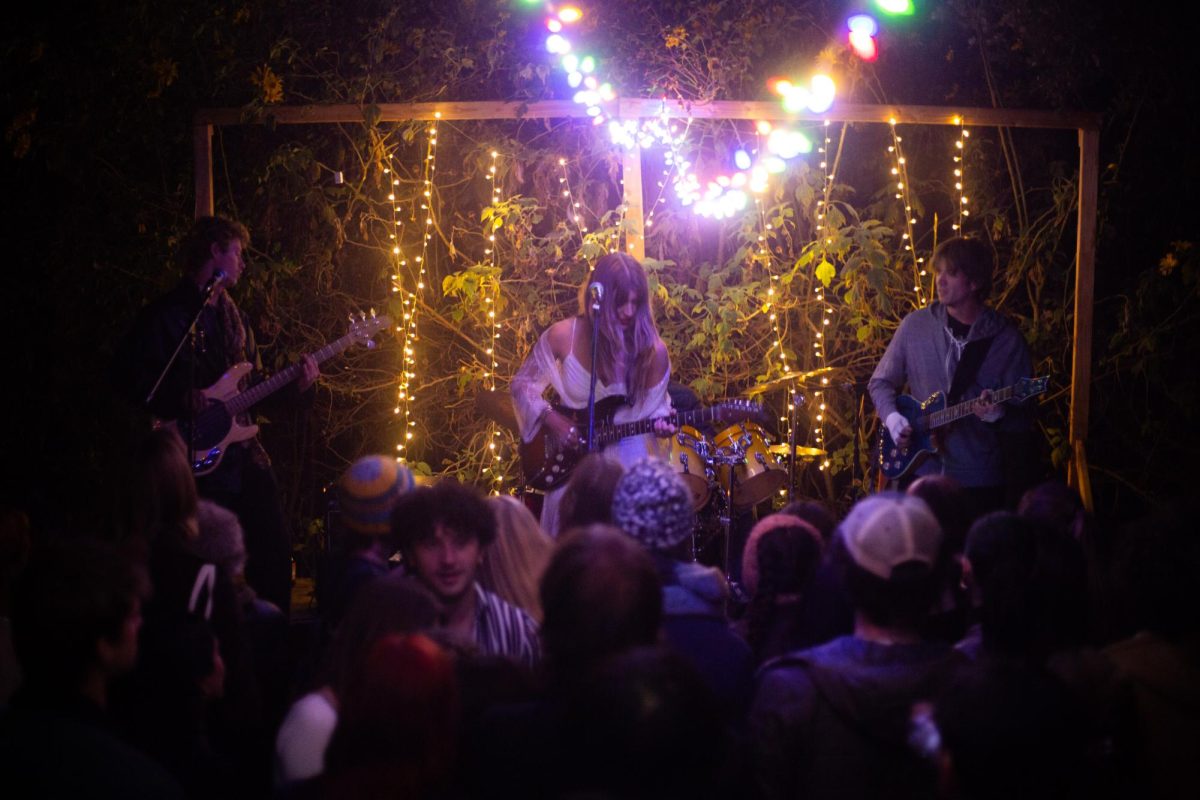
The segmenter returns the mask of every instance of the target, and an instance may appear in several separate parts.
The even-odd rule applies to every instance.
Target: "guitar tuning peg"
[[[356,322],[356,321],[354,316],[352,312],[348,317],[348,319],[349,323],[353,326]]]
[[[365,322],[366,320],[366,315],[365,313],[360,311],[359,316],[360,320]]]
[[[373,319],[375,319],[377,315],[376,310],[373,306],[369,311],[369,316]]]

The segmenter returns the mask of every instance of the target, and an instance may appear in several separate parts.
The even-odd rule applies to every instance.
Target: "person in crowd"
[[[691,493],[679,475],[662,459],[646,458],[632,464],[618,482],[613,499],[613,522],[651,554],[663,584],[664,633],[667,642],[690,661],[710,684],[732,719],[742,715],[748,703],[753,679],[754,657],[747,643],[731,629],[724,607],[729,596],[728,584],[719,570],[691,561],[692,536],[695,517]]]
[[[132,669],[137,659],[142,600],[150,589],[144,570],[118,552],[86,537],[36,548],[15,589],[12,610],[13,639],[24,680],[0,724],[0,772],[7,797],[184,797],[179,785],[164,768],[118,737],[107,711],[111,681]]]
[[[974,399],[975,413],[940,429],[942,443],[936,456],[928,458],[909,475],[946,474],[960,482],[975,516],[1008,503],[1011,507],[1026,487],[1030,474],[1024,463],[1013,463],[1017,454],[1029,448],[1009,447],[1006,442],[1018,437],[1028,438],[1032,425],[1029,413],[1019,405],[993,403],[990,390],[1011,385],[1032,374],[1030,349],[1016,326],[985,304],[993,286],[994,258],[990,246],[980,239],[960,237],[942,243],[932,257],[938,300],[908,315],[901,323],[867,385],[879,418],[899,447],[907,446],[913,434],[912,422],[897,410],[896,397],[906,385],[918,403],[941,391],[950,405]]]
[[[32,542],[29,518],[24,512],[12,507],[0,507],[0,713],[5,707],[21,682],[20,668],[12,643],[11,610],[12,596],[19,576],[24,569],[32,549]]]
[[[824,543],[817,529],[797,517],[778,512],[763,518],[751,529],[742,560],[743,584],[750,597],[750,602],[742,622],[748,642],[758,663],[772,657],[819,643],[804,640],[800,626],[803,607],[811,590],[812,582],[823,555]]]
[[[543,397],[548,386],[553,388],[561,408],[587,411],[592,373],[596,373],[596,402],[621,395],[627,402],[612,417],[617,424],[658,418],[654,430],[661,436],[674,432],[673,426],[661,419],[672,411],[669,393],[670,363],[667,349],[658,333],[650,305],[650,294],[644,268],[634,257],[621,253],[612,253],[599,258],[580,289],[578,314],[551,325],[542,335],[511,382],[511,392],[522,439],[527,443],[542,433],[550,438],[553,449],[579,450],[586,444],[587,424],[558,411]],[[626,466],[649,454],[666,457],[667,444],[647,434],[626,438],[611,445],[605,453]],[[551,537],[560,533],[559,508],[565,480],[546,493],[542,511],[542,527]]]
[[[330,590],[322,593],[322,624],[329,630],[334,630],[360,588],[373,579],[390,572],[389,559],[396,549],[391,536],[391,514],[398,500],[415,487],[415,479],[409,468],[397,462],[395,458],[379,455],[367,455],[353,462],[340,477],[337,484],[337,523],[340,527],[342,558],[330,571]]]
[[[481,563],[496,537],[496,517],[478,490],[447,478],[428,488],[422,487],[404,496],[396,506],[392,516],[392,530],[408,571],[422,582],[436,597],[441,607],[444,625],[448,632],[476,645],[482,653],[508,656],[532,668],[539,659],[537,625],[528,614],[480,586],[477,580]]]
[[[1195,534],[1196,502],[1170,504],[1128,526],[1121,554],[1138,629],[1137,634],[1108,646],[1104,651],[1132,697],[1132,716],[1137,734],[1132,743],[1132,765],[1137,775],[1129,794],[1152,798],[1182,798],[1194,795],[1196,765],[1200,763],[1200,603],[1197,599],[1197,588],[1200,584],[1200,541]]]
[[[1042,671],[1009,661],[988,661],[963,671],[941,692],[931,710],[924,704],[914,712],[914,744],[934,760],[939,770],[939,796],[948,800],[1003,800],[1026,797],[1030,800],[1102,796],[1088,787],[1085,724],[1074,701],[1060,683]]]
[[[392,633],[379,638],[354,666],[353,677],[346,687],[337,724],[328,747],[325,772],[293,793],[298,797],[385,799],[396,798],[434,798],[444,796],[451,782],[458,747],[458,687],[452,657],[428,637],[418,633],[405,635]]]
[[[583,457],[572,473],[560,500],[559,511],[560,530],[564,531],[597,523],[612,524],[612,497],[617,483],[624,471],[624,467],[618,462],[598,453],[593,453]]]
[[[280,727],[275,740],[275,781],[277,786],[284,786],[317,776],[325,770],[325,753],[337,723],[343,698],[351,690],[370,651],[380,639],[392,634],[405,634],[429,631],[437,624],[439,611],[436,600],[426,588],[412,577],[389,575],[366,583],[357,592],[338,628],[326,658],[319,687],[301,697],[291,706]]]
[[[247,268],[242,251],[249,246],[249,233],[243,225],[222,217],[199,217],[181,244],[179,257],[185,275],[175,288],[142,310],[117,352],[112,375],[117,388],[127,399],[160,420],[179,422],[186,432],[189,420],[205,406],[202,390],[212,386],[234,365],[247,361],[254,369],[248,380],[255,383],[262,373],[262,364],[251,325],[230,294]],[[291,586],[291,539],[268,455],[255,435],[243,441],[228,443],[216,467],[198,479],[199,494],[235,511],[245,529],[248,552],[247,579],[261,597],[275,604],[286,616],[289,610]],[[293,385],[293,403],[316,381],[319,373],[315,359],[305,356],[301,375]],[[157,382],[198,311],[199,315],[191,347],[185,343],[160,386]]]
[[[1086,639],[1087,614],[1086,567],[1079,544],[1063,533],[1043,528],[1008,511],[987,514],[973,524],[967,536],[964,569],[980,619],[978,645],[970,634],[958,648],[969,655],[981,652],[996,656],[1025,660],[1040,666],[1054,653],[1081,646]]]
[[[928,637],[954,643],[962,639],[970,626],[970,604],[962,579],[962,558],[967,532],[972,520],[968,501],[957,481],[946,475],[926,475],[917,479],[906,489],[906,493],[923,499],[938,520],[944,535],[943,547],[948,557],[945,581],[937,609],[930,615],[926,632]]]
[[[780,657],[763,665],[750,717],[758,780],[767,798],[817,797],[828,798],[929,797],[936,786],[934,771],[907,748],[909,709],[915,701],[932,698],[960,663],[951,646],[922,640],[921,623],[937,600],[942,570],[942,533],[933,514],[921,499],[889,492],[872,495],[856,504],[839,528],[834,547],[847,578],[856,613],[854,633],[821,646]]]
[[[815,500],[796,500],[784,506],[779,513],[797,517],[818,530],[824,543],[824,553],[817,567],[808,596],[800,608],[800,619],[797,626],[797,638],[812,647],[853,632],[855,614],[843,570],[836,557],[832,545],[839,521],[825,504]]]
[[[529,614],[538,623],[542,618],[542,611],[538,594],[538,587],[554,546],[553,540],[543,532],[537,519],[521,501],[510,495],[500,495],[486,500],[496,515],[497,537],[488,549],[479,572],[479,582],[482,587]]]
[[[781,508],[779,513],[799,518],[810,525],[818,531],[825,546],[828,547],[832,541],[838,522],[836,516],[831,512],[826,504],[816,500],[794,500]]]
[[[593,675],[609,658],[658,643],[662,618],[662,587],[654,563],[647,552],[616,527],[596,524],[563,532],[539,586],[544,618],[541,630],[545,684],[542,694],[526,701],[498,705],[485,714],[465,745],[463,770],[467,796],[520,796],[530,798],[556,798],[579,784],[574,759],[579,758],[579,742],[568,739],[567,711],[578,696],[587,692]]]

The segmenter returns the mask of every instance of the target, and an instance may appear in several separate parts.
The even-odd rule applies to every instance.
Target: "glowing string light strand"
[[[821,158],[819,165],[822,172],[823,193],[818,205],[816,232],[818,269],[826,260],[827,248],[832,242],[828,229],[829,219],[828,215],[838,162],[845,142],[846,126],[842,125],[840,129],[838,150],[831,169],[829,152],[832,140],[829,134],[830,121],[825,120],[823,142],[819,152]],[[828,334],[833,318],[833,308],[827,296],[823,282],[819,278],[813,283],[819,314],[819,319],[814,335],[813,352],[817,370],[827,367],[827,348]],[[829,381],[827,375],[821,374],[820,379],[820,389],[814,391],[815,414],[813,418],[814,445],[825,451],[824,421],[827,411],[825,389]],[[821,472],[826,471],[831,464],[826,451],[818,467]]]
[[[494,276],[489,285],[481,286],[486,318],[486,332],[488,339],[485,354],[487,362],[484,373],[485,388],[490,392],[496,392],[496,372],[499,366],[496,353],[501,327],[498,316],[501,285],[497,257],[496,231],[500,229],[496,222],[503,219],[494,214],[485,232],[488,243],[484,253],[489,257]],[[487,451],[483,454],[484,462],[482,473],[491,475],[491,494],[500,495],[504,477],[501,465],[500,437],[501,433],[496,422],[489,422],[486,431]],[[500,202],[500,193],[497,181],[497,164],[498,152],[494,150],[490,154],[491,161],[487,174],[491,190],[491,204],[494,212]]]
[[[969,199],[964,192],[966,143],[971,133],[965,127],[965,120],[960,116],[955,116],[954,121],[959,127],[959,135],[955,142],[955,148],[953,157],[954,169],[954,184],[956,192],[956,220],[952,225],[952,229],[962,235],[965,218],[970,215],[969,204]]]
[[[924,258],[917,256],[914,246],[914,225],[916,221],[913,210],[907,170],[907,162],[902,149],[902,139],[896,129],[897,121],[893,118],[888,120],[892,143],[887,150],[893,157],[893,165],[891,169],[892,178],[895,184],[895,198],[901,201],[905,230],[901,237],[905,254],[911,258],[913,273],[913,290],[916,294],[918,307],[924,307],[927,303],[924,287],[924,279],[926,272],[923,266]]]

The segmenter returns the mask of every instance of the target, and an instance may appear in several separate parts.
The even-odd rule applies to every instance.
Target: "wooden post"
[[[1074,298],[1074,342],[1071,387],[1069,439],[1074,457],[1072,483],[1086,500],[1090,500],[1091,494],[1086,460],[1082,447],[1088,433],[1093,323],[1095,244],[1097,224],[1098,177],[1099,168],[1099,130],[1090,126],[1079,130],[1080,159],[1076,262],[1076,282]]]
[[[198,123],[194,125],[193,143],[194,157],[195,201],[194,213],[196,218],[214,215],[214,197],[212,142],[213,125]]]
[[[624,201],[627,207],[625,218],[626,244],[625,252],[641,261],[645,256],[644,219],[644,203],[642,182],[641,147],[635,146],[624,150],[622,157],[622,173]]]

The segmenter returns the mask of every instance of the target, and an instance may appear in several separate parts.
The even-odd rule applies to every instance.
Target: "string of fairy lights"
[[[916,294],[918,307],[924,307],[927,303],[924,287],[926,272],[923,266],[924,258],[918,256],[914,247],[914,226],[917,221],[914,215],[907,169],[907,162],[902,149],[902,138],[896,130],[897,121],[894,117],[888,120],[892,144],[888,146],[888,151],[893,159],[891,174],[895,182],[895,198],[901,202],[904,215],[904,231],[901,236],[904,253],[911,259],[913,275],[913,290]]]
[[[480,293],[483,298],[486,317],[486,329],[485,334],[488,338],[484,354],[487,360],[483,374],[485,389],[490,392],[496,392],[496,375],[499,365],[496,351],[501,335],[501,322],[499,318],[501,283],[498,264],[496,233],[502,225],[502,218],[494,215],[487,223],[485,234],[488,243],[484,250],[495,277],[480,287]],[[482,472],[490,477],[490,494],[499,495],[503,487],[504,475],[501,466],[502,458],[500,448],[501,432],[496,422],[490,421],[486,430],[487,451],[484,455],[485,461]],[[492,149],[486,178],[489,182],[492,208],[496,209],[500,203],[500,188],[498,182],[498,151]]]
[[[822,143],[818,149],[820,170],[822,175],[822,195],[818,202],[817,223],[815,227],[818,255],[813,261],[818,261],[818,267],[825,261],[826,249],[832,240],[827,229],[829,208],[836,175],[836,158],[832,169],[830,165],[830,149],[832,141],[829,120],[824,120]],[[814,290],[820,315],[813,343],[816,369],[823,370],[827,365],[826,332],[833,322],[833,308],[826,294],[824,283],[819,279],[814,282]],[[827,374],[820,374],[819,379],[821,388],[814,391],[814,403],[817,411],[813,416],[813,444],[823,451],[825,442],[824,423],[827,409],[825,390],[829,382]],[[819,471],[823,472],[832,464],[825,451],[818,466]],[[844,123],[839,133],[844,143],[845,129]],[[838,149],[840,154],[841,142]]]
[[[400,441],[396,445],[397,459],[407,462],[414,446],[417,424],[413,411],[416,398],[412,387],[416,374],[416,349],[420,341],[418,321],[420,300],[425,291],[427,260],[434,227],[434,177],[436,169],[436,149],[440,112],[435,112],[435,120],[426,128],[427,138],[421,173],[422,177],[420,201],[411,207],[410,221],[416,222],[419,212],[423,219],[420,255],[415,257],[416,273],[413,290],[406,289],[403,283],[403,271],[398,269],[393,275],[393,291],[401,294],[403,304],[401,331],[402,368],[397,389],[397,402],[395,413],[403,418],[403,429]],[[397,183],[393,182],[393,190],[389,197],[393,201],[394,214],[400,210],[396,205],[395,190]],[[400,256],[400,249],[398,245],[393,248],[394,255]],[[399,266],[406,266],[407,262],[402,260]]]
[[[971,132],[966,129],[964,119],[960,116],[956,116],[953,123],[959,127],[959,135],[954,143],[953,158],[954,167],[953,171],[957,202],[955,210],[955,220],[952,224],[952,229],[956,231],[961,235],[966,217],[970,216],[969,199],[964,191],[966,144]]]

